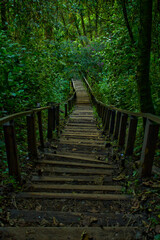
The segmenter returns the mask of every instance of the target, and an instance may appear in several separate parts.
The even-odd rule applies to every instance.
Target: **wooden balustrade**
[[[127,110],[119,109],[113,106],[108,106],[97,100],[93,95],[92,90],[86,78],[84,76],[84,80],[87,87],[89,93],[92,94],[92,99],[95,100],[91,102],[97,107],[97,111],[99,116],[102,120],[103,128],[103,134],[107,133],[113,137],[113,139],[117,140],[118,146],[123,149],[126,156],[132,155],[134,150],[134,145],[136,138],[136,132],[137,128],[138,118],[141,118],[146,121],[144,136],[142,149],[141,158],[140,177],[150,177],[152,173],[152,168],[153,164],[156,145],[160,123],[160,117],[154,115],[149,113],[135,113]],[[128,131],[126,130],[128,126]],[[129,132],[127,134],[126,136],[126,132]]]
[[[50,101],[49,106],[44,107],[40,107],[40,104],[37,105],[37,108],[27,111],[14,114],[4,117],[0,119],[0,124],[3,125],[4,138],[5,142],[7,158],[9,173],[9,175],[11,175],[15,177],[18,181],[21,181],[21,176],[19,164],[17,151],[16,136],[14,123],[14,119],[26,116],[27,128],[28,153],[30,159],[35,160],[38,156],[37,145],[36,124],[36,120],[38,125],[40,144],[40,148],[44,148],[43,126],[42,123],[43,118],[42,117],[42,111],[47,110],[48,110],[48,120],[47,137],[50,141],[51,140],[53,135],[52,135],[54,130],[58,130],[56,131],[59,132],[60,118],[60,104],[56,104]],[[73,106],[76,100],[76,94],[75,91],[73,95],[65,104],[64,102],[65,110],[64,116],[67,117]],[[73,83],[72,86],[74,87]]]

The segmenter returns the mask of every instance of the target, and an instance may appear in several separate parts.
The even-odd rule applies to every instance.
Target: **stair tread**
[[[106,169],[105,170],[99,169],[91,169],[87,168],[89,169],[79,168],[69,168],[65,167],[67,168],[57,167],[42,167],[42,168],[44,172],[57,173],[67,173],[82,174],[89,174],[104,175],[112,175],[112,173],[113,171],[109,169],[110,170]],[[41,169],[41,167],[36,168],[39,169]]]
[[[101,177],[97,176],[34,176],[33,174],[32,181],[35,182],[75,182],[73,181],[78,182],[96,182],[97,185],[101,185],[102,180]],[[111,176],[107,176],[106,178],[106,175],[103,179],[103,181],[111,182],[112,180]]]
[[[29,190],[30,188],[37,189],[55,189],[59,190],[57,189],[63,190],[61,189],[66,190],[80,190],[97,191],[122,191],[122,187],[121,186],[113,185],[114,186],[110,185],[79,185],[63,184],[32,184],[29,186]]]
[[[130,195],[118,194],[98,194],[76,193],[59,193],[41,192],[21,192],[16,195],[16,198],[32,198],[53,199],[57,199],[55,198],[62,199],[78,199],[95,200],[95,201],[98,200],[105,201],[109,200],[118,201],[123,200],[127,200],[131,199],[131,197]]]
[[[112,169],[117,167],[115,166],[114,166],[106,164],[94,164],[84,163],[68,162],[53,161],[51,160],[41,160],[36,162],[39,164],[44,164],[59,165],[66,165],[73,166],[84,167],[88,168],[86,167],[97,168],[101,168]]]

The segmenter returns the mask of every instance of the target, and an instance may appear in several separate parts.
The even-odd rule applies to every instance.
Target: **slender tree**
[[[149,77],[150,67],[150,60],[151,40],[152,19],[152,0],[140,0],[140,29],[138,43],[138,57],[137,78],[137,82],[138,90],[139,94],[140,106],[142,112],[146,112],[155,113],[154,109],[151,92],[151,85]]]

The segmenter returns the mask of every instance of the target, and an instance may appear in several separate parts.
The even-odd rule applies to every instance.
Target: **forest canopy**
[[[71,0],[67,1],[61,0],[56,1],[28,0],[1,0],[0,45],[0,102],[1,116],[26,109],[35,107],[38,101],[42,105],[46,105],[48,101],[59,102],[64,101],[69,95],[70,88],[69,81],[74,76],[79,77],[80,72],[87,76],[97,98],[107,104],[111,104],[129,110],[155,113],[160,114],[160,105],[159,101],[160,89],[159,79],[160,71],[159,63],[160,57],[160,51],[159,47],[160,43],[160,20],[160,5],[158,0],[154,0],[153,5],[151,0],[110,0],[106,1],[100,0],[92,0],[84,1]]]

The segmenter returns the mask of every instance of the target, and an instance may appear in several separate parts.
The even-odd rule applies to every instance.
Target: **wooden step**
[[[101,175],[112,175],[112,172],[114,171],[110,170],[95,169],[91,169],[87,168],[89,169],[79,168],[64,168],[60,167],[62,168],[54,167],[42,167],[42,168],[37,166],[37,169],[43,169],[43,172],[48,173],[60,173],[77,174],[84,174],[82,175],[86,174]]]
[[[104,146],[105,145],[105,141],[102,139],[103,140],[98,140],[94,139],[94,140],[90,139],[86,139],[72,138],[67,139],[69,138],[67,137],[62,137],[64,136],[60,137],[59,142],[67,141],[73,143],[73,144],[76,143],[91,144],[95,144]]]
[[[93,200],[98,201],[96,200],[107,201],[114,201],[127,200],[127,201],[132,198],[131,197],[130,195],[118,194],[91,194],[73,193],[59,193],[41,192],[21,192],[16,195],[16,198],[24,198],[47,199],[78,199],[89,200]]]
[[[48,173],[46,172],[51,173],[62,173],[79,174],[85,174],[102,175],[112,175],[113,171],[111,170],[94,169],[91,169],[87,168],[89,169],[79,168],[66,168],[58,167],[60,168],[56,167],[38,167],[37,165],[37,169],[43,169],[43,172]]]
[[[102,176],[33,176],[32,178],[32,182],[46,182],[44,183],[51,182],[49,183],[53,182],[57,182],[55,183],[62,182],[84,182],[89,183],[87,182],[94,183],[97,185],[102,185],[102,182],[110,182],[112,181],[112,177],[110,176],[100,177]]]
[[[33,192],[35,189],[51,190],[70,190],[75,191],[73,190],[90,191],[120,191],[120,192],[122,191],[122,187],[120,186],[115,186],[107,185],[109,186],[104,185],[98,186],[100,185],[78,185],[60,184],[31,184],[29,188],[33,189]]]
[[[59,165],[79,167],[90,168],[94,168],[99,169],[97,168],[108,169],[112,169],[116,167],[111,165],[105,164],[94,164],[84,163],[68,162],[64,161],[62,162],[58,161],[46,160],[40,160],[35,162],[39,164],[54,165]]]
[[[33,223],[34,224],[39,224],[39,227],[43,219],[47,220],[49,225],[52,224],[52,226],[54,225],[53,220],[53,218],[56,219],[57,226],[61,223],[67,225],[71,225],[71,224],[75,226],[78,225],[82,226],[86,225],[86,222],[88,222],[88,225],[92,226],[92,224],[93,224],[95,228],[97,224],[97,226],[119,226],[119,225],[128,227],[133,225],[134,227],[136,223],[137,223],[139,227],[143,226],[142,220],[143,220],[142,216],[140,214],[136,214],[132,215],[130,214],[116,213],[101,213],[79,212],[72,212],[50,211],[43,211],[29,210],[25,210],[9,209],[8,211],[10,214],[10,219],[24,219],[24,220],[28,227],[28,225]],[[16,221],[16,225],[18,226],[19,221]]]
[[[0,232],[2,236],[2,239],[27,240],[25,239],[44,240],[77,240],[86,239],[84,238],[83,237],[86,232],[86,238],[87,240],[91,239],[102,240],[128,240],[143,239],[143,235],[142,234],[144,230],[143,228],[135,227],[97,227],[91,228],[93,227],[37,227],[39,228],[33,227],[0,227]],[[135,237],[139,235],[139,238]]]
[[[68,122],[66,126],[70,126],[71,128],[71,126],[80,127],[95,128],[97,128],[97,127],[96,123],[75,123],[71,122],[73,123],[69,122]]]
[[[60,143],[59,144],[73,145],[84,146],[88,146],[97,148],[98,147],[105,148],[105,143],[103,144],[97,144],[93,142],[90,143],[88,142],[89,143],[85,142],[83,144],[83,140],[80,139],[82,138],[76,139],[76,142],[74,138],[71,138],[67,139],[66,137],[66,141],[64,138],[64,140],[60,140]]]
[[[74,136],[81,137],[79,136],[86,138],[90,137],[90,138],[94,137],[98,137],[96,138],[101,137],[101,134],[97,133],[95,133],[89,132],[91,133],[81,132],[83,133],[77,132],[78,133],[74,132],[67,132],[67,133],[64,131],[65,132],[60,135],[63,136]]]
[[[58,154],[51,153],[45,153],[44,156],[49,159],[56,159],[54,158],[58,159],[57,158],[60,160],[61,158],[69,160],[69,159],[74,161],[77,160],[75,161],[79,160],[77,161],[90,162],[100,164],[100,163],[107,164],[105,161],[101,160],[97,160],[95,157],[95,155],[93,156],[88,155],[86,156],[83,154],[71,154],[67,153],[69,154],[65,153],[63,154],[57,153]]]

